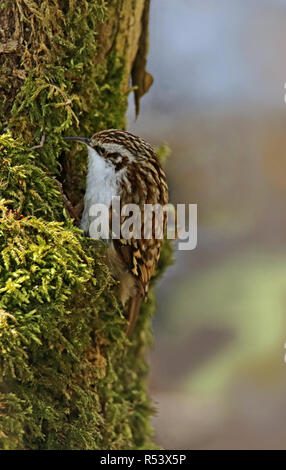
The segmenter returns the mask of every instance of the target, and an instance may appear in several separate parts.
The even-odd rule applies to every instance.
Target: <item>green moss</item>
[[[9,131],[0,136],[0,427],[0,449],[106,449],[153,448],[149,417],[153,412],[146,389],[147,366],[145,354],[152,341],[150,330],[150,318],[154,311],[153,293],[143,308],[131,344],[124,334],[126,320],[114,294],[116,285],[106,266],[104,245],[81,236],[80,232],[65,215],[61,199],[53,178],[62,177],[63,161],[75,166],[78,177],[75,185],[83,189],[86,159],[81,159],[82,153],[68,153],[63,135],[70,134],[90,135],[101,128],[124,127],[127,97],[121,90],[125,60],[112,50],[100,61],[95,60],[99,51],[97,35],[98,25],[107,20],[109,9],[103,0],[72,0],[67,10],[66,2],[18,0],[17,18],[26,25],[24,33],[26,48],[12,68],[8,56],[1,58],[0,92],[5,89],[5,100],[0,106],[1,129],[8,125]],[[156,275],[169,263],[170,253],[167,243]],[[47,139],[42,149],[31,151],[30,146],[38,142],[44,132]],[[6,1],[3,11],[12,7]],[[18,81],[15,87],[15,72]]]

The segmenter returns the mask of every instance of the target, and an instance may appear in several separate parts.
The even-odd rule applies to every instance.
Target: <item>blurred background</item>
[[[150,356],[151,372],[150,388],[157,410],[154,425],[158,444],[168,449],[286,449],[286,365],[284,361],[286,336],[286,213],[285,208],[286,186],[286,105],[284,101],[286,74],[285,44],[286,40],[286,0],[152,0],[151,5],[151,25],[148,67],[156,82],[141,103],[141,114],[135,122],[132,100],[130,102],[129,129],[157,145],[167,142],[173,152],[166,165],[172,203],[198,203],[198,247],[193,251],[176,251],[176,263],[168,271],[158,287],[158,310],[154,322],[155,346]]]

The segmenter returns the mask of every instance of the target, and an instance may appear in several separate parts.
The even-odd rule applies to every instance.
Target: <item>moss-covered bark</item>
[[[107,449],[150,448],[151,429],[148,421],[152,410],[146,391],[147,366],[145,359],[146,348],[150,343],[149,319],[154,309],[153,295],[143,307],[131,345],[124,335],[126,320],[114,294],[114,282],[104,262],[104,246],[81,236],[80,232],[65,215],[60,195],[52,178],[59,178],[73,203],[79,202],[83,195],[86,163],[86,153],[80,149],[69,152],[62,135],[75,134],[88,136],[103,128],[124,127],[130,76],[138,77],[137,100],[148,87],[150,79],[144,68],[147,44],[147,24],[149,0],[1,0],[0,10],[0,253],[0,449]],[[30,146],[39,142],[43,132],[47,138],[43,149],[31,151]],[[167,247],[161,259],[158,275],[170,260]]]

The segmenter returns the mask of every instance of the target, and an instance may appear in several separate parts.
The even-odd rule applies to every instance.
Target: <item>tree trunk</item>
[[[149,0],[1,0],[0,6],[0,298],[0,449],[135,449],[150,448],[152,432],[148,421],[152,410],[146,390],[147,365],[145,359],[146,349],[150,342],[149,319],[155,305],[151,299],[143,307],[130,345],[124,333],[127,321],[114,293],[116,286],[104,262],[104,245],[84,237],[65,214],[61,196],[53,177],[61,181],[65,192],[74,205],[81,202],[85,187],[86,153],[79,148],[69,152],[63,135],[91,136],[94,132],[106,128],[124,128],[130,76],[133,81],[137,111],[140,98],[153,81],[145,70],[148,36]],[[167,247],[161,259],[159,273],[171,258]],[[44,147],[31,150],[31,146],[38,144],[44,134]]]

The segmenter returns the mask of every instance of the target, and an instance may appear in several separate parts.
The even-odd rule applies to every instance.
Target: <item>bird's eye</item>
[[[105,148],[98,145],[94,147],[96,148],[95,149],[97,153],[101,156],[105,156],[107,152]]]

